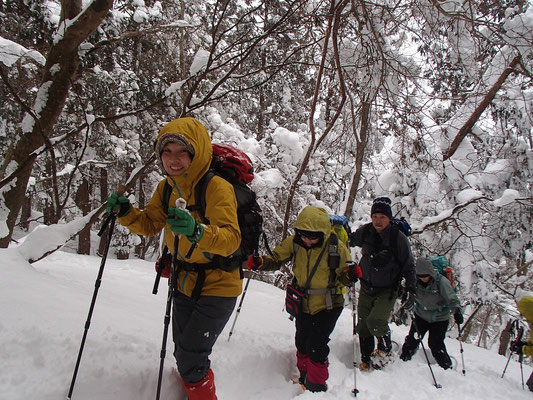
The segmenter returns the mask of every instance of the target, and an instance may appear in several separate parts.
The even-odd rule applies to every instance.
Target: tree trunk
[[[109,195],[108,192],[108,172],[105,167],[101,169],[100,180],[100,193],[101,197],[100,199],[102,204],[106,201]],[[106,238],[103,234],[100,238],[99,244],[97,252],[97,255],[102,256],[104,252],[106,243]]]
[[[31,217],[31,211],[32,201],[31,194],[27,193],[29,194],[25,197],[24,204],[23,202],[21,213],[19,225],[23,230],[28,231],[30,222],[29,220]]]
[[[63,37],[52,45],[48,54],[41,83],[33,107],[27,111],[24,117],[24,122],[16,132],[17,137],[12,147],[6,153],[0,172],[2,183],[1,188],[9,185],[9,189],[4,189],[4,207],[9,210],[7,215],[6,222],[7,231],[0,240],[0,248],[6,248],[10,243],[16,221],[23,203],[26,189],[36,157],[32,152],[45,145],[49,145],[49,139],[58,118],[62,111],[72,84],[77,78],[79,62],[78,54],[79,46],[100,24],[107,14],[113,4],[113,0],[94,0],[76,20],[66,28]],[[80,2],[75,0],[70,1],[64,0],[61,5],[71,13],[71,5]],[[62,15],[66,15],[62,8]]]
[[[491,88],[483,99],[476,108],[470,117],[457,133],[448,150],[443,154],[443,162],[451,157],[452,157],[462,141],[471,130],[479,118],[488,107],[507,78],[514,70],[514,68],[520,61],[522,55],[518,55],[512,60],[510,64],[503,72],[495,84]]]
[[[362,168],[368,135],[371,104],[370,102],[363,101],[362,104],[360,122],[361,120],[359,134],[358,136],[355,127],[354,130],[354,134],[357,145],[356,150],[356,154],[355,171],[350,188],[345,210],[344,215],[348,217],[351,217],[355,200],[361,177],[362,172]]]
[[[76,204],[81,211],[84,216],[88,214],[91,210],[89,195],[89,182],[84,178],[82,182],[78,188],[75,196],[75,200]],[[88,225],[79,232],[78,239],[78,254],[84,254],[89,255],[91,247],[90,234],[90,229],[91,225]]]
[[[148,242],[147,238],[141,235],[139,244],[134,247],[134,252],[139,259],[144,259],[147,249],[146,247]],[[138,182],[138,195],[137,199],[139,208],[145,208],[146,202],[146,198],[144,190],[144,177],[141,177]]]
[[[500,341],[498,350],[498,354],[505,356],[509,348],[509,344],[511,339],[511,333],[510,335],[512,320],[509,320],[500,335]]]

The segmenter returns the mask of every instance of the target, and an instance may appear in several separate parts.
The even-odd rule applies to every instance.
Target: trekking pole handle
[[[106,229],[111,219],[116,217],[118,210],[116,211],[112,210],[107,217],[102,226],[97,234],[100,238],[102,236]],[[120,183],[117,189],[117,193],[120,197],[124,194],[126,190],[126,186]]]
[[[181,210],[186,210],[187,203],[186,200],[180,197],[180,198],[177,199],[175,203],[176,208],[183,209]],[[178,234],[177,237],[180,238],[181,238],[181,234]]]
[[[177,199],[175,204],[177,208],[179,208],[189,212],[186,208],[187,204],[186,200],[181,197]],[[196,241],[192,243],[190,248],[185,257],[187,259],[191,258],[192,253],[197,246],[198,244]],[[178,235],[179,238],[182,235]]]
[[[177,208],[179,208],[185,210],[186,210],[187,202],[184,198],[181,197],[177,199],[175,204]]]

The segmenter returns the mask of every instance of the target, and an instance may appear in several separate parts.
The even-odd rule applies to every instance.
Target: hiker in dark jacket
[[[364,225],[357,229],[350,237],[350,246],[362,247],[360,263],[362,274],[360,279],[361,287],[358,302],[358,311],[357,332],[360,338],[361,358],[360,368],[364,370],[379,369],[381,365],[373,362],[371,357],[374,350],[375,342],[374,337],[378,337],[377,354],[384,356],[390,354],[392,347],[391,334],[388,321],[399,292],[401,280],[405,278],[405,288],[407,296],[403,299],[407,303],[412,304],[415,285],[414,261],[407,237],[401,232],[397,226],[392,226],[390,222],[392,218],[391,200],[385,196],[374,199],[371,211],[372,222]]]
[[[344,298],[342,289],[346,285],[352,285],[351,280],[347,277],[346,262],[351,260],[349,251],[342,241],[338,240],[337,253],[340,257],[336,269],[331,270],[328,262],[329,240],[331,233],[331,225],[328,213],[322,208],[308,206],[303,209],[298,216],[294,226],[295,234],[286,238],[273,250],[272,255],[257,260],[251,255],[248,264],[249,268],[271,271],[278,270],[287,262],[293,260],[293,285],[306,294],[302,302],[302,308],[295,321],[296,328],[295,341],[296,346],[297,366],[300,373],[300,382],[311,392],[327,391],[326,382],[329,376],[328,370],[329,338],[343,309]],[[308,289],[304,290],[310,277]]]
[[[400,357],[404,361],[410,360],[417,350],[419,345],[425,334],[429,331],[428,345],[437,363],[445,370],[453,367],[444,342],[451,312],[457,324],[463,324],[463,316],[461,311],[460,302],[448,279],[436,271],[430,260],[426,258],[419,258],[416,263],[416,272],[417,280],[414,310],[414,316],[409,333],[405,340]]]
[[[201,178],[210,168],[212,157],[212,147],[209,135],[203,124],[192,118],[180,118],[172,121],[162,128],[155,141],[155,153],[166,176],[158,185],[151,199],[143,210],[131,206],[127,198],[114,193],[108,198],[108,211],[118,210],[118,221],[133,233],[146,236],[154,236],[164,230],[164,239],[171,255],[177,250],[178,267],[174,274],[177,284],[177,293],[173,295],[172,312],[172,330],[175,347],[174,354],[189,400],[216,400],[214,377],[209,358],[216,340],[230,317],[243,287],[239,269],[224,268],[225,258],[238,250],[241,238],[237,215],[237,203],[232,185],[221,177],[214,176],[207,186],[205,196],[206,201],[205,214],[210,224],[203,224],[198,211],[189,212],[174,206],[178,198],[184,198],[188,205],[195,205],[195,188]],[[168,209],[164,209],[164,187],[167,182],[172,188]],[[174,249],[175,236],[179,237],[178,248]],[[189,257],[185,256],[193,249]]]

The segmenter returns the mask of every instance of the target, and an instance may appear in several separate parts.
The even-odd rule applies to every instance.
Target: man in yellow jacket
[[[293,286],[304,294],[300,310],[295,319],[296,331],[295,336],[297,367],[300,373],[299,382],[312,392],[327,391],[328,368],[329,338],[343,309],[344,298],[342,292],[343,286],[352,284],[347,271],[347,261],[351,260],[349,252],[343,241],[338,239],[337,252],[338,258],[336,263],[330,262],[330,245],[331,225],[328,213],[322,208],[307,206],[299,213],[294,226],[295,234],[288,237],[275,247],[271,255],[256,260],[251,255],[247,264],[251,269],[278,270],[287,262],[292,261]]]
[[[526,319],[531,329],[533,322],[533,296],[525,295],[518,301],[517,306],[519,311]],[[519,342],[512,346],[512,350],[518,353],[527,356],[533,357],[533,342],[531,336],[527,342]],[[533,391],[533,372],[527,381],[527,385],[530,391]]]
[[[242,288],[242,282],[239,269],[228,265],[225,259],[238,249],[241,239],[237,215],[237,203],[232,185],[222,178],[215,175],[208,183],[205,195],[205,216],[210,224],[202,224],[200,215],[195,211],[190,213],[177,206],[176,199],[185,199],[187,205],[196,205],[195,188],[205,173],[209,170],[212,158],[212,146],[207,130],[200,122],[192,118],[179,118],[162,127],[155,141],[155,151],[166,177],[159,183],[144,211],[132,206],[126,197],[113,193],[108,200],[108,211],[118,211],[118,221],[133,233],[146,236],[158,235],[164,229],[165,242],[171,254],[177,253],[178,268],[174,272],[177,290],[173,298],[172,328],[177,366],[190,400],[216,400],[214,377],[209,358],[213,345],[230,317]],[[168,209],[163,209],[165,184],[172,186]],[[178,248],[174,249],[175,237],[179,236]]]

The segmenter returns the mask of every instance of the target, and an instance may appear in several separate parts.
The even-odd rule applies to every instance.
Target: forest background
[[[46,250],[30,256],[32,264],[60,248],[81,254],[101,254],[103,247],[96,234],[101,224],[106,199],[119,183],[126,183],[131,201],[142,209],[162,175],[153,153],[153,139],[164,123],[181,116],[193,116],[205,124],[214,142],[228,142],[246,151],[254,161],[256,177],[252,183],[263,210],[265,232],[272,246],[288,234],[297,212],[308,203],[325,207],[332,213],[346,215],[354,228],[368,221],[372,198],[386,194],[393,200],[393,212],[408,219],[414,229],[410,239],[415,256],[444,255],[452,261],[467,319],[462,340],[505,354],[509,337],[505,330],[518,315],[514,300],[518,290],[532,290],[533,236],[533,137],[532,120],[533,13],[530,1],[510,0],[397,0],[199,1],[103,0],[0,0],[0,155],[0,247],[7,248],[29,233],[70,224],[74,229],[61,241],[51,241]],[[142,238],[117,226],[110,257],[155,260],[159,254],[159,238]],[[267,276],[262,279],[281,286],[287,273]]]

